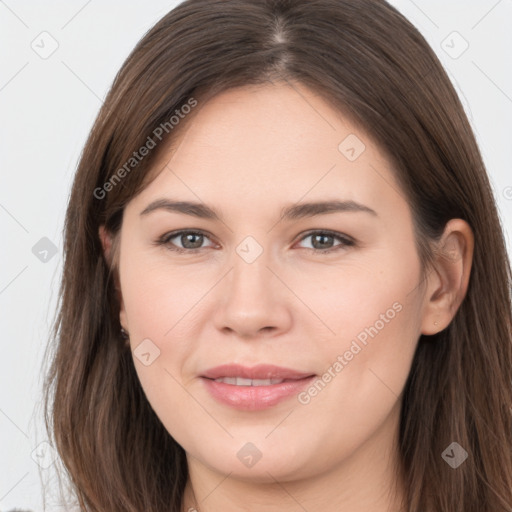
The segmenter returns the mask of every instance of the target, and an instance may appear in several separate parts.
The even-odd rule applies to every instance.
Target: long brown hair
[[[45,421],[82,511],[179,512],[187,474],[186,454],[160,422],[145,397],[135,371],[132,356],[120,336],[119,311],[113,268],[105,259],[98,234],[101,224],[114,235],[120,230],[124,206],[146,185],[148,173],[162,145],[168,148],[187,119],[184,115],[174,127],[169,118],[196,100],[198,108],[216,94],[233,87],[277,81],[298,82],[309,87],[367,131],[393,163],[397,178],[413,212],[419,254],[425,270],[432,260],[432,242],[438,240],[448,219],[461,218],[470,224],[476,241],[468,291],[451,324],[437,335],[420,338],[404,391],[399,431],[400,468],[398,476],[405,484],[407,512],[510,512],[512,508],[512,340],[511,272],[496,206],[481,155],[459,98],[439,61],[420,33],[395,9],[382,0],[187,0],[163,17],[140,41],[120,70],[96,120],[82,154],[73,185],[65,223],[65,257],[59,307],[48,355],[52,358],[45,385]],[[467,461],[454,470],[441,456],[450,443],[457,442],[469,453]],[[157,148],[135,163],[131,158],[162,126]]]

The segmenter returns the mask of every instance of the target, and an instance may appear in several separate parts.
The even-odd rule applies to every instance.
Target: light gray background
[[[66,204],[75,168],[86,137],[104,97],[118,69],[141,36],[178,2],[157,0],[151,2],[77,1],[0,1],[0,107],[1,111],[0,136],[0,224],[2,244],[0,266],[1,357],[0,362],[0,512],[20,506],[42,511],[41,480],[53,480],[52,449],[45,442],[46,437],[40,418],[41,360],[55,308],[62,261],[62,228]],[[425,36],[451,75],[474,127],[490,176],[500,210],[509,248],[512,253],[512,145],[511,134],[512,112],[512,33],[509,29],[512,18],[512,0],[393,0],[395,4]],[[50,498],[50,510],[62,510]],[[51,56],[46,55],[56,43],[58,47]],[[57,252],[52,256],[51,244],[55,245]],[[469,48],[459,56],[467,43]]]

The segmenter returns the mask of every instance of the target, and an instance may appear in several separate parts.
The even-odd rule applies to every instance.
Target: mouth
[[[223,379],[236,379],[225,383],[240,385],[268,385],[278,383],[274,382],[258,384],[250,384],[250,381],[274,381],[297,380],[314,375],[310,372],[305,372],[278,366],[266,364],[259,364],[253,367],[249,367],[238,364],[224,364],[206,370],[201,376],[212,380]]]
[[[210,395],[218,402],[240,410],[253,411],[266,409],[294,396],[311,383],[317,375],[311,373],[270,365],[259,365],[252,367],[247,367],[239,365],[223,365],[207,370],[201,377]]]
[[[222,377],[215,379],[210,379],[216,382],[220,382],[231,385],[242,386],[268,386],[282,383],[287,381],[289,382],[293,380],[289,379],[251,379],[240,377]]]

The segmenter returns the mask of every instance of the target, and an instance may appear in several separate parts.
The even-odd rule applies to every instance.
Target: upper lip
[[[310,372],[302,372],[295,370],[278,366],[265,364],[260,364],[252,367],[248,367],[236,364],[225,364],[208,369],[201,376],[211,379],[216,379],[226,377],[239,377],[249,379],[291,379],[296,380],[315,375]]]

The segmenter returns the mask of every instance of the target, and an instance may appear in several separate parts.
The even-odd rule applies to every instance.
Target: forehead
[[[220,200],[233,202],[238,200],[261,209],[261,201],[275,200],[281,203],[300,200],[307,195],[308,200],[331,198],[371,202],[375,206],[390,199],[395,201],[400,192],[389,162],[366,132],[357,127],[321,97],[303,85],[282,83],[259,86],[247,86],[226,91],[198,105],[190,119],[186,119],[168,151],[164,147],[158,162],[153,166],[159,175],[141,194],[143,200],[154,197],[167,190],[186,199]]]
[[[240,153],[248,156],[257,156],[260,162],[270,158],[269,149],[273,155],[289,152],[289,160],[296,156],[304,157],[309,149],[316,148],[320,151],[331,150],[336,152],[340,136],[354,132],[355,128],[337,111],[332,108],[317,94],[299,83],[280,83],[270,85],[246,86],[225,91],[200,105],[178,139],[182,152],[187,150],[193,138],[194,146],[201,145],[213,153],[222,154],[228,150],[231,157]]]

